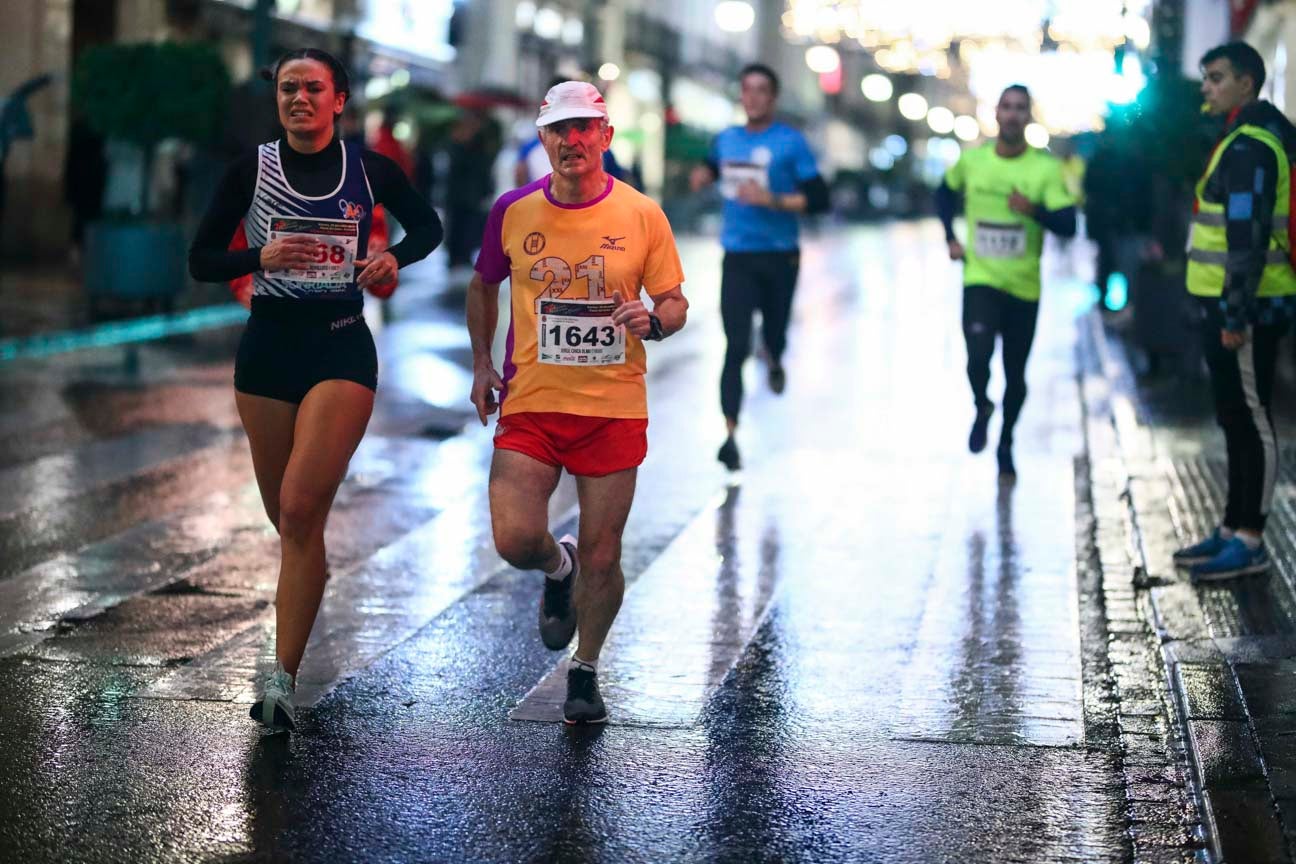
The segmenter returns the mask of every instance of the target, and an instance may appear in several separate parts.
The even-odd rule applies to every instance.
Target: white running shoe
[[[262,698],[251,706],[250,713],[251,718],[271,728],[295,729],[295,713],[293,700],[295,689],[293,677],[286,672],[281,663],[277,662],[274,670],[266,681]]]

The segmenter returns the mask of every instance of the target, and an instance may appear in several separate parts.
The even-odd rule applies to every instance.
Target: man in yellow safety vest
[[[1296,272],[1292,266],[1289,222],[1292,198],[1290,155],[1296,153],[1296,129],[1274,105],[1257,97],[1266,77],[1263,61],[1254,48],[1240,41],[1215,47],[1202,57],[1204,110],[1226,118],[1226,128],[1197,186],[1188,253],[1187,290],[1198,299],[1203,349],[1210,373],[1218,422],[1225,434],[1228,463],[1228,495],[1222,522],[1208,538],[1175,552],[1175,562],[1190,568],[1195,581],[1221,580],[1268,570],[1271,561],[1261,540],[1277,477],[1278,446],[1270,409],[1278,343],[1289,327],[1296,304]]]

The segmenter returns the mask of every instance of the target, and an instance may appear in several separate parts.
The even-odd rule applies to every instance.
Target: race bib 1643
[[[612,322],[611,316],[616,306],[614,301],[605,299],[591,300],[541,298],[537,303],[538,325],[538,362],[547,364],[575,366],[596,366],[625,363],[625,329]]]

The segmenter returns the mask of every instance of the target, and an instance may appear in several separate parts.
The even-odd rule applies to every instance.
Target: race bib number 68
[[[271,241],[288,236],[305,236],[315,241],[315,258],[310,266],[266,274],[284,277],[296,281],[331,286],[349,284],[354,278],[354,262],[358,252],[358,222],[351,220],[341,220],[294,216],[277,215],[270,217],[269,236]]]
[[[611,316],[616,304],[610,300],[542,299],[537,302],[538,324],[538,361],[544,364],[582,366],[616,365],[625,362],[625,329],[612,323]]]

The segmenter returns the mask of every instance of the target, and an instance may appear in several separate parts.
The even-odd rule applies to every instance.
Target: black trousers
[[[1199,303],[1201,344],[1210,374],[1218,423],[1225,435],[1228,466],[1228,492],[1223,524],[1232,529],[1263,531],[1272,500],[1277,477],[1278,445],[1270,408],[1279,342],[1290,326],[1288,322],[1248,327],[1246,344],[1236,350],[1225,349],[1220,341],[1223,322],[1218,299],[1206,298]]]
[[[485,215],[470,207],[460,206],[452,206],[447,210],[446,243],[449,267],[473,264],[473,252],[480,244],[485,227]]]
[[[1118,261],[1117,250],[1118,237],[1115,231],[1107,230],[1091,234],[1097,250],[1095,264],[1095,283],[1099,296],[1100,306],[1105,302],[1108,282],[1112,274],[1120,269]]]
[[[725,253],[722,266],[721,303],[722,319],[727,341],[725,360],[721,377],[721,405],[725,417],[737,421],[743,398],[742,367],[751,350],[752,316],[759,308],[762,318],[762,337],[772,365],[781,365],[799,268],[799,251],[787,252]]]
[[[963,318],[962,324],[967,348],[967,372],[977,411],[988,411],[994,406],[986,393],[990,377],[990,365],[997,337],[1002,339],[1002,361],[1005,379],[1000,447],[1010,447],[1014,428],[1027,395],[1025,367],[1033,341],[1037,321],[1038,303],[1022,300],[988,285],[967,285],[964,289]]]

